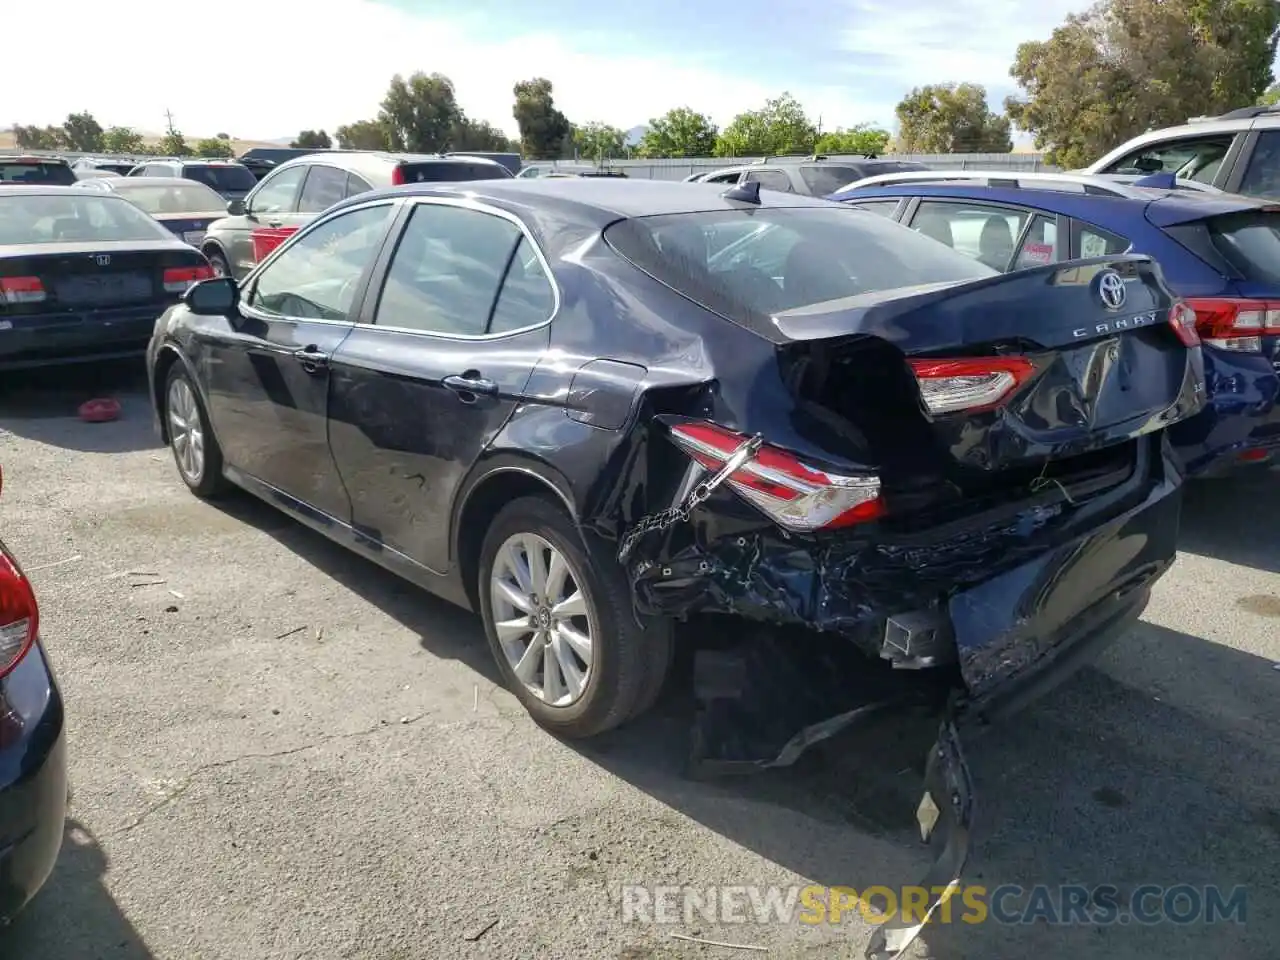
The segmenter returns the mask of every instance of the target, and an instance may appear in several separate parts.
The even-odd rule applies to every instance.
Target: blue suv
[[[1268,463],[1280,452],[1280,206],[1177,181],[1169,174],[1128,181],[1088,175],[936,172],[879,176],[850,185],[829,198],[892,218],[1003,272],[1058,261],[1131,252],[1151,255],[1158,261],[1169,284],[1196,312],[1198,332],[1203,342],[1209,402],[1202,414],[1171,427],[1171,437],[1191,476],[1217,476],[1245,464]]]

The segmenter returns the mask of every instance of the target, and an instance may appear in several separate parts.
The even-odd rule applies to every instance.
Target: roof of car
[[[14,184],[0,187],[0,198],[15,196],[63,196],[67,195],[82,197],[102,196],[101,191],[87,190],[74,185],[40,185]]]
[[[152,186],[190,187],[194,183],[199,183],[187,178],[160,176],[141,176],[137,177],[103,178],[113,188],[121,187],[128,189],[139,186],[143,187]]]

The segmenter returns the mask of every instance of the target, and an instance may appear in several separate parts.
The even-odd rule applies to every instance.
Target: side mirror
[[[232,277],[215,277],[194,283],[182,296],[181,300],[193,314],[205,316],[227,316],[234,312],[239,303],[239,285]]]
[[[247,210],[244,199],[232,199],[227,202],[227,211],[230,216],[242,216],[246,214]]]

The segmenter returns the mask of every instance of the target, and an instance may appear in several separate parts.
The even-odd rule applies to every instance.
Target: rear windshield
[[[121,176],[125,176],[133,169],[135,165],[131,163],[121,163],[99,162],[94,165],[94,169],[115,173]]]
[[[1280,212],[1255,210],[1214,218],[1208,222],[1208,228],[1215,247],[1241,273],[1245,280],[1260,283],[1280,283]]]
[[[753,322],[764,316],[857,295],[933,283],[967,281],[997,275],[991,268],[883,217],[853,208],[835,206],[699,212],[636,218],[620,221],[606,229],[605,238],[619,253],[641,269],[707,309],[739,322]]]
[[[204,213],[225,211],[226,203],[218,193],[200,183],[178,185],[160,184],[148,184],[143,180],[130,181],[126,180],[115,185],[115,192],[148,213],[154,215],[182,213]]]
[[[444,163],[427,161],[400,164],[406,183],[431,182],[459,182],[489,179],[512,178],[512,173],[500,164],[474,163],[455,161]]]
[[[0,159],[0,182],[9,183],[23,183],[47,185],[70,185],[76,182],[76,176],[65,163],[57,162]]]
[[[182,176],[204,184],[219,192],[248,191],[253,189],[258,181],[247,168],[239,164],[211,165],[194,164],[185,166]]]
[[[812,193],[817,196],[826,196],[836,192],[842,187],[860,179],[864,176],[860,169],[855,167],[827,165],[809,165],[800,167],[800,174]]]
[[[76,190],[58,194],[24,195],[0,193],[0,245],[72,242],[145,241],[172,239],[172,235],[148,215],[120,197]]]

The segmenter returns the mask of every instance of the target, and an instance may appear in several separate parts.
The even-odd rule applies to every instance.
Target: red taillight
[[[730,477],[725,484],[786,529],[804,532],[839,528],[880,518],[886,507],[880,495],[880,481],[875,475],[845,476],[812,467],[777,447],[765,445]],[[672,437],[678,446],[694,460],[711,470],[719,470],[747,437],[710,422],[677,424],[671,428]]]
[[[1196,326],[1197,318],[1195,310],[1185,302],[1177,302],[1171,307],[1169,315],[1169,323],[1181,342],[1189,348],[1201,345],[1201,339]]]
[[[214,274],[211,266],[206,265],[202,266],[178,267],[164,269],[163,282],[165,290],[172,293],[182,293],[195,282],[212,278]]]
[[[29,582],[14,559],[0,545],[0,679],[8,675],[24,657],[34,642],[38,633],[38,605],[33,591]]]
[[[937,415],[961,411],[975,413],[997,406],[1035,374],[1037,368],[1028,358],[1017,356],[953,359],[913,359],[908,362],[918,382],[922,398],[929,413]]]
[[[10,304],[24,304],[41,302],[46,299],[46,292],[40,279],[33,276],[22,276],[18,277],[0,277],[0,301]]]
[[[406,179],[403,165],[398,165],[392,169],[391,180],[392,185],[403,185],[406,183]]]
[[[1197,332],[1204,343],[1224,350],[1253,353],[1261,352],[1261,337],[1265,335],[1280,335],[1280,302],[1239,298],[1187,298],[1186,303],[1195,311]]]

